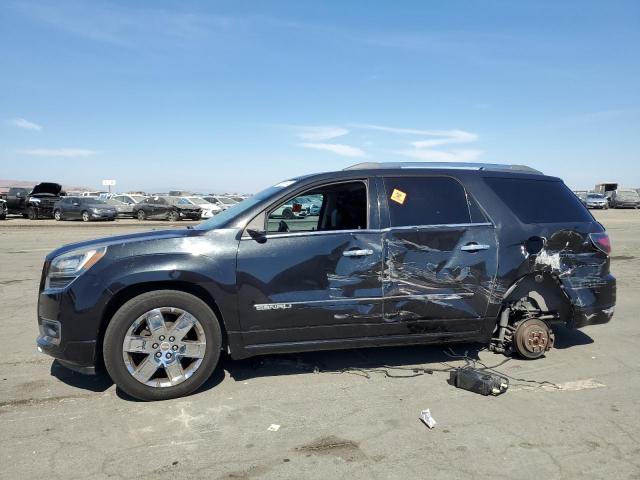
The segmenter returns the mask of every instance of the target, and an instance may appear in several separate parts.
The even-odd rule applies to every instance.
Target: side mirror
[[[255,240],[262,241],[266,241],[266,231],[261,229],[255,228],[247,228],[246,230],[250,237],[254,239]]]

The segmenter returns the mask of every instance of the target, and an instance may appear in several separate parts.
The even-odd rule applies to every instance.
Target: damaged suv
[[[616,283],[609,271],[610,241],[604,229],[561,180],[522,166],[479,164],[380,164],[366,163],[340,171],[295,178],[270,187],[191,229],[155,231],[88,241],[65,246],[47,255],[41,279],[38,307],[38,348],[72,369],[90,373],[103,364],[116,384],[131,396],[149,401],[191,394],[212,375],[223,349],[236,359],[270,353],[392,345],[463,342],[481,342],[493,350],[532,359],[543,356],[552,346],[554,324],[576,328],[609,322],[614,312]],[[283,219],[280,209],[302,197],[318,199],[318,214]]]

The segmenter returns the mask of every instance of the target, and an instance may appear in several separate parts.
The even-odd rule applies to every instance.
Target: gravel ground
[[[448,386],[444,372],[410,378],[388,378],[380,371],[367,377],[346,373],[314,373],[314,368],[337,371],[349,367],[413,366],[443,368],[442,362],[459,366],[465,362],[448,357],[440,347],[412,347],[369,349],[271,356],[239,361],[223,357],[221,366],[201,391],[187,398],[155,403],[134,402],[119,392],[105,374],[87,377],[67,371],[35,350],[37,290],[43,256],[51,249],[68,242],[154,228],[181,228],[192,223],[140,222],[129,220],[99,224],[11,219],[0,223],[0,296],[5,314],[0,321],[3,345],[0,366],[0,478],[209,478],[403,479],[412,478],[502,478],[541,479],[640,478],[640,375],[638,310],[640,305],[640,211],[611,210],[594,213],[610,232],[614,246],[612,269],[618,280],[618,307],[611,323],[576,331],[558,330],[555,347],[544,359],[529,362],[512,358],[498,369],[516,378],[556,383],[556,386],[514,380],[508,392],[499,397],[484,397]],[[505,357],[486,352],[473,345],[461,345],[454,348],[491,366],[504,361]],[[429,408],[438,425],[430,431],[417,419],[421,409]],[[411,371],[390,370],[397,376]]]

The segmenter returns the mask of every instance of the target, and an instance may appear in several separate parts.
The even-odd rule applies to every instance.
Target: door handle
[[[356,250],[349,250],[343,251],[343,256],[351,257],[362,256],[372,255],[373,254],[373,250],[369,249],[360,249]]]
[[[483,250],[486,250],[490,248],[490,245],[483,244],[479,244],[474,242],[472,242],[465,245],[460,248],[462,251],[471,252],[475,252]]]

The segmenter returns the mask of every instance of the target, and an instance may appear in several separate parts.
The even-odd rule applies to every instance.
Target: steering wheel
[[[283,220],[281,220],[278,225],[278,232],[290,232],[288,224]]]

